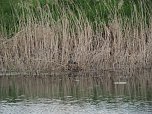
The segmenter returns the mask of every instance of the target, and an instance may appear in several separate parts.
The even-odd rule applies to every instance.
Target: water
[[[93,73],[87,73],[81,74],[82,73],[71,74],[73,73],[68,74],[40,76],[0,76],[0,114],[152,114],[152,83],[151,85],[152,80],[150,72],[145,71],[143,72],[138,72],[129,74],[120,72],[115,72]],[[124,82],[120,83],[115,84],[115,82]]]

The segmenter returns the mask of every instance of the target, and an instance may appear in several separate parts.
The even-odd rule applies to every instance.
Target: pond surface
[[[0,114],[152,114],[152,76],[150,71],[140,71],[132,73],[105,71],[107,72],[93,73],[72,73],[48,75],[30,76],[23,75],[17,76],[7,76],[9,75],[0,76]],[[117,83],[122,82],[124,83]]]

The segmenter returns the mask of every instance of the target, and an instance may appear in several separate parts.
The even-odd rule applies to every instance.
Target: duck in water
[[[69,60],[66,66],[68,67],[66,68],[70,71],[75,72],[81,71],[83,69],[77,64],[79,63],[75,61],[74,56],[75,58],[74,54],[69,54]]]
[[[71,59],[68,61],[67,67],[69,71],[78,71],[79,70],[78,63],[74,61]]]

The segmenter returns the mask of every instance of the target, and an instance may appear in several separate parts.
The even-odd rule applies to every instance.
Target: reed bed
[[[68,62],[71,58],[78,63],[78,66],[83,70],[91,70],[124,69],[151,68],[152,60],[152,53],[151,49],[152,45],[152,22],[151,15],[147,16],[138,14],[137,8],[134,6],[133,11],[129,19],[122,16],[117,13],[119,12],[114,12],[110,15],[110,19],[105,19],[105,21],[99,21],[98,15],[93,18],[88,18],[86,12],[84,12],[79,8],[75,7],[75,11],[72,10],[68,4],[66,7],[57,7],[56,12],[52,12],[49,5],[46,4],[45,7],[37,7],[36,11],[31,8],[32,7],[22,2],[21,8],[21,12],[17,12],[18,18],[17,16],[18,21],[16,25],[14,30],[14,34],[9,38],[4,34],[0,35],[0,69],[7,71],[11,71],[36,72],[38,73],[43,72],[59,71],[63,71],[67,70],[67,66]],[[1,26],[4,31],[5,26]],[[36,12],[40,15],[35,15],[35,12]],[[119,2],[119,8],[121,5]]]

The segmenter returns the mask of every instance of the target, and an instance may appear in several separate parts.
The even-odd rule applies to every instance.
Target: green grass
[[[80,18],[80,15],[87,19],[93,25],[96,23],[108,23],[108,21],[112,21],[113,19],[116,15],[120,17],[123,21],[127,20],[131,20],[137,21],[135,15],[137,15],[138,19],[142,19],[147,21],[147,23],[150,15],[151,17],[151,12],[152,12],[151,8],[152,4],[151,0],[128,0],[130,1],[124,0],[55,0],[21,0],[1,0],[1,5],[0,10],[1,8],[0,17],[0,21],[1,29],[2,33],[4,33],[9,36],[11,36],[16,32],[18,31],[19,21],[22,19],[29,18],[32,11],[34,17],[39,20],[42,20],[43,18],[41,14],[40,9],[43,9],[43,11],[47,10],[45,14],[46,15],[50,15],[49,13],[51,13],[52,18],[56,21],[62,18],[63,13],[64,11],[65,15],[69,17],[69,19]],[[70,13],[73,13],[72,17],[71,17]],[[49,12],[48,11],[49,8]]]

